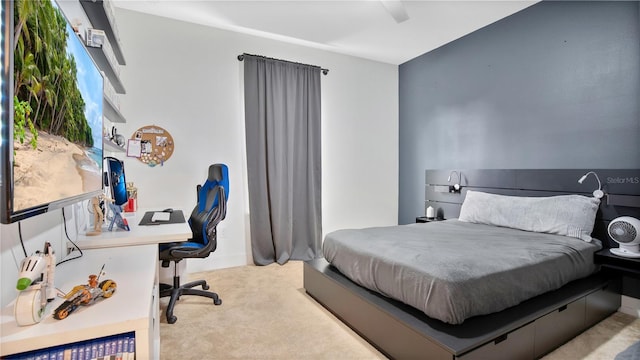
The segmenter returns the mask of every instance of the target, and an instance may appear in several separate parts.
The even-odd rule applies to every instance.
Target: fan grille
[[[635,240],[637,235],[637,231],[634,226],[628,222],[623,221],[619,221],[614,223],[610,228],[610,236],[616,241],[620,243],[629,243]]]

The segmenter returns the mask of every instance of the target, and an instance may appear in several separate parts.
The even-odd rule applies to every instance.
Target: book
[[[135,360],[135,336],[131,336],[130,338],[129,336],[129,360]]]
[[[116,360],[123,360],[123,344],[124,338],[121,336],[120,335],[117,339],[117,341],[115,357]]]

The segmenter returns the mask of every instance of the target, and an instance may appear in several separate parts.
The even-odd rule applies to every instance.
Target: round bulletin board
[[[174,150],[174,141],[171,135],[167,130],[155,125],[141,127],[133,133],[131,140],[136,142],[139,141],[140,150],[139,153],[138,160],[152,167],[158,165],[163,165],[171,156]]]

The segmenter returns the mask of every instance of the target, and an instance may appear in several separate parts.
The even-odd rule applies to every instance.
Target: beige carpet
[[[173,312],[179,318],[175,324],[167,324],[163,312],[169,298],[161,298],[161,360],[184,359],[386,359],[383,355],[343,324],[306,294],[303,288],[302,263],[292,261],[283,266],[275,264],[266,267],[246,266],[193,274],[189,278],[207,280],[214,291],[218,292],[223,302],[221,306],[214,306],[211,300],[192,296],[183,296]],[[624,314],[616,313],[610,317],[544,358],[545,360],[596,359],[611,360],[620,352],[640,339],[640,320]]]

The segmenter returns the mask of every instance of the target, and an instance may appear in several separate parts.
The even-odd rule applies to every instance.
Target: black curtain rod
[[[259,55],[247,54],[241,54],[237,56],[238,61],[243,61],[245,55],[259,57],[271,60],[281,61],[289,63],[302,65],[309,66],[313,66],[317,67],[319,66],[305,64],[301,63],[284,60],[281,59],[271,58]],[[327,75],[330,69],[326,69],[322,68],[321,69],[323,75]]]

